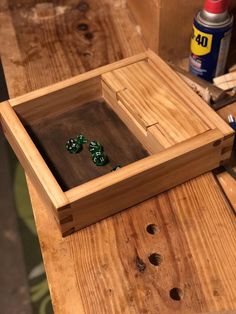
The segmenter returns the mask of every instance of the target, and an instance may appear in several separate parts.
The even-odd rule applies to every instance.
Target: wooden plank
[[[150,50],[147,53],[151,60],[151,64],[155,67],[156,71],[159,73],[163,80],[168,82],[174,91],[180,95],[184,101],[188,102],[189,99],[191,99],[191,102],[189,102],[189,105],[210,128],[214,129],[215,126],[224,133],[226,137],[232,135],[232,130],[214,111],[210,106],[206,106],[205,102],[201,98],[197,97],[194,91],[185,83],[181,79],[176,73],[173,73],[168,70],[169,66]]]
[[[141,1],[131,0],[127,0],[127,4],[130,11],[142,34],[145,41],[146,46],[155,51],[159,54],[159,50],[160,40],[159,41],[160,34],[160,22],[161,8],[161,4],[159,0],[151,0]]]
[[[197,13],[203,6],[204,0],[196,0],[192,2],[184,0],[179,0],[178,5],[173,1],[161,1],[160,27],[159,48],[159,55],[163,58],[174,62],[179,59],[182,59],[189,56],[191,33],[192,35],[192,26],[194,17]],[[171,19],[171,23],[169,22]]]
[[[21,58],[21,53],[17,42],[16,33],[12,21],[11,15],[9,14],[9,10],[7,10],[8,6],[7,0],[2,0],[0,8],[0,15],[1,23],[5,26],[0,28],[0,50],[1,60],[4,65],[4,71],[6,76],[7,82],[7,86],[9,90],[14,90],[17,96],[25,93],[30,91],[25,75],[24,65]],[[9,59],[9,48],[11,51],[11,59]],[[5,40],[5,36],[7,36],[7,40]],[[13,51],[10,47],[14,47]],[[10,77],[12,79],[7,79]]]
[[[166,132],[164,131],[163,133],[163,128],[158,124],[154,124],[148,128],[147,132],[150,143],[156,142],[157,138],[161,146],[165,148],[168,148],[176,144],[176,139],[174,139]],[[182,139],[179,139],[179,142],[183,141],[183,137]]]
[[[163,151],[158,154],[150,156],[144,159],[131,164],[114,173],[111,173],[75,188],[68,190],[65,194],[71,205],[73,215],[75,230],[78,230],[82,228],[111,215],[160,193],[202,173],[204,173],[219,166],[221,161],[221,142],[222,134],[216,129],[207,132]]]
[[[128,110],[135,116],[138,121],[146,130],[151,126],[157,123],[160,130],[160,137],[171,137],[173,143],[177,143],[208,130],[209,128],[198,116],[193,110],[189,109],[187,102],[183,102],[181,98],[176,95],[169,86],[168,82],[164,82],[147,61],[141,61],[123,68],[119,69],[102,75],[102,79],[117,93],[117,98],[124,103]]]
[[[174,62],[183,58],[189,55],[190,37],[191,37],[192,25],[195,14],[203,7],[203,0],[194,1],[194,3],[191,3],[185,0],[181,0],[176,7],[176,2],[156,0],[139,1],[133,0],[127,0],[127,3],[136,22],[140,27],[147,47],[153,50],[166,60],[170,60]],[[185,22],[183,27],[183,21]]]
[[[142,127],[121,102],[117,100],[116,94],[102,79],[102,94],[104,98],[108,103],[109,105],[125,124],[136,137],[150,153],[156,153],[163,150],[165,148],[158,143],[157,143],[150,145],[149,146],[149,141],[147,138],[147,133],[143,127]]]
[[[228,136],[232,142],[234,134],[231,128],[219,118],[217,114],[209,107],[188,87],[182,81],[164,62],[150,52],[148,62],[143,61],[130,65],[126,68],[118,69],[102,75],[103,80],[113,91],[116,95],[116,98],[122,102],[134,117],[135,116],[139,125],[143,127],[147,132],[147,140],[151,143],[156,143],[159,148],[164,147],[168,147],[174,144],[185,140],[197,134],[200,134],[210,128],[219,128],[225,135],[225,147],[227,147]]]
[[[236,89],[236,72],[233,72],[226,74],[219,77],[214,78],[214,84],[218,87],[224,90],[226,90],[231,89],[235,87]]]
[[[17,117],[9,102],[5,102],[0,105],[0,109],[1,121],[4,133],[17,155],[17,156],[24,167],[26,171],[33,179],[35,185],[39,190],[51,206],[54,209],[61,207],[65,207],[68,203],[68,201],[49,169],[45,162],[22,125],[20,121]],[[56,216],[56,217],[58,221],[58,217]]]
[[[158,314],[182,313],[195,314],[226,314],[235,312],[236,307],[235,250],[235,217],[224,198],[212,174],[208,173],[175,188],[152,199],[74,234],[62,240],[55,220],[30,180],[28,182],[36,223],[55,313],[60,314],[89,313],[93,312],[108,313],[137,313],[148,312]],[[4,66],[11,97],[15,97],[34,88],[40,88],[46,84],[37,60],[30,58],[29,39],[26,35],[22,38],[22,27],[14,20],[17,13],[21,13],[20,9],[16,9],[13,21],[9,11],[5,9],[0,13],[1,28],[0,45],[1,54],[4,50]],[[48,63],[47,82],[54,83],[70,75],[73,66],[73,72],[80,72],[78,54],[72,49],[68,49],[62,60],[59,53],[56,49],[50,59],[51,45],[46,45],[40,63]],[[158,268],[150,264],[148,257],[152,252],[159,252],[163,257],[163,263]],[[182,288],[185,297],[180,301],[173,301],[168,294],[173,287]],[[110,58],[113,50],[112,45],[105,47],[97,59]],[[26,24],[31,33],[35,31],[29,19],[30,8],[24,11]],[[126,35],[126,43],[122,42],[125,47],[133,34],[126,32],[127,19],[120,24]],[[154,235],[149,234],[145,228],[150,224],[155,224],[157,229]],[[63,69],[58,73],[54,65],[60,60]],[[55,36],[54,43],[63,46],[63,41]],[[60,25],[65,25],[63,20],[51,31],[55,34]],[[37,37],[33,44],[40,47],[41,43]],[[137,258],[145,263],[137,267]],[[112,34],[116,34],[112,27],[106,26]],[[75,36],[70,30],[65,37]],[[20,56],[14,57],[18,50]],[[11,39],[7,30],[11,30]],[[47,34],[45,27],[42,32]],[[67,1],[67,6],[72,2]],[[133,43],[129,46],[132,50]],[[93,50],[87,49],[92,54]],[[24,55],[24,61],[20,54]]]
[[[236,214],[236,192],[235,194],[236,188],[236,181],[230,174],[225,171],[221,172],[222,173],[217,174],[217,177],[221,186],[229,201],[231,205],[235,212]],[[236,166],[235,169],[236,171]]]
[[[84,11],[79,8],[77,3],[73,0],[70,0],[65,3],[61,3],[57,1],[53,3],[36,3],[30,2],[27,4],[22,1],[17,4],[13,1],[10,2],[14,26],[20,36],[18,36],[18,44],[21,52],[25,70],[27,76],[31,75],[31,90],[37,89],[37,80],[44,82],[43,86],[47,86],[57,81],[65,79],[98,67],[102,66],[143,51],[144,47],[141,39],[131,21],[125,8],[114,8],[107,4],[107,0],[100,3],[94,0],[89,0],[89,5]],[[85,31],[81,30],[79,24],[86,24],[87,28]],[[72,56],[76,54],[78,58],[75,61]],[[40,15],[42,10],[44,10],[44,16]],[[119,22],[115,23],[114,15]],[[33,69],[37,69],[37,77]],[[53,64],[54,71],[50,72]],[[30,35],[28,31],[30,28]]]
[[[54,90],[55,86],[51,86],[40,91],[36,91],[33,93],[27,94],[18,98],[9,100],[10,103],[21,119],[25,124],[29,125],[33,123],[38,123],[46,117],[51,119],[68,111],[74,109],[78,106],[90,101],[94,101],[101,97],[101,86],[99,76],[67,87],[63,82],[58,85],[62,88]]]
[[[93,70],[76,77],[71,78],[59,83],[54,84],[16,98],[11,99],[10,103],[25,122],[30,124],[30,121],[37,121],[46,115],[52,115],[56,112],[60,114],[64,112],[68,108],[72,108],[87,101],[93,101],[101,96],[101,85],[99,76],[110,69],[110,65],[107,65],[98,69]],[[143,60],[147,56],[143,53],[123,60],[119,61],[114,64],[114,68],[121,67],[139,60]],[[51,96],[48,98],[48,93]]]
[[[127,105],[124,99],[122,103],[121,101],[117,99],[117,93],[102,80],[102,92],[104,98],[121,119],[135,135],[148,151],[153,154],[161,151],[165,148],[172,146],[167,142],[165,137],[163,135],[163,146],[160,142],[160,133],[159,136],[159,141],[157,136],[152,137],[149,132],[146,131],[142,126],[134,117],[131,113],[127,108]]]
[[[61,314],[70,314],[78,311],[82,313],[90,313],[95,310],[102,313],[142,313],[146,308],[150,313],[163,314],[169,314],[173,311],[178,314],[187,313],[221,314],[228,311],[234,313],[236,308],[235,293],[234,287],[236,283],[235,272],[235,218],[227,204],[212,175],[206,174],[188,182],[137,206],[78,232],[62,240],[58,228],[34,187],[30,184],[30,193],[32,201],[41,244],[55,312]],[[180,288],[184,295],[182,301],[175,301],[169,297],[170,290],[175,287]],[[156,252],[162,256],[162,262],[160,266],[155,266],[150,263],[149,255]],[[156,227],[156,232],[153,236],[147,232],[146,227],[153,223]]]

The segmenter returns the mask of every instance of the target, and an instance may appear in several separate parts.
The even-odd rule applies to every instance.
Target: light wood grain
[[[160,35],[160,28],[161,4],[159,0],[151,0],[141,1],[131,0],[127,0],[127,5],[130,11],[142,34],[145,41],[146,46],[155,51],[159,54],[159,47],[160,43],[159,39]]]
[[[160,136],[169,137],[171,138],[173,143],[177,143],[208,130],[209,128],[198,116],[194,111],[189,108],[187,102],[183,102],[179,94],[173,92],[169,82],[164,82],[158,74],[150,65],[147,61],[141,61],[124,68],[115,70],[102,76],[104,81],[111,86],[112,89],[117,92],[118,99],[125,102],[128,110],[134,115],[139,122],[146,130],[151,126],[158,125],[160,132]],[[167,66],[167,71],[171,71]]]
[[[46,115],[48,116],[56,114],[60,114],[81,104],[100,98],[102,92],[101,89],[100,75],[110,70],[111,66],[107,65],[105,66],[88,72],[83,74],[43,88],[16,98],[10,99],[9,101],[19,115],[26,123],[29,121],[35,121],[39,120]],[[125,66],[146,58],[146,54],[142,53],[117,62],[112,65],[113,69]]]
[[[35,146],[10,105],[8,101],[4,103],[0,104],[0,109],[1,121],[3,128],[4,133],[25,169],[28,175],[32,177],[35,185],[41,192],[52,206],[54,209],[68,205],[68,201],[48,167]]]
[[[141,31],[146,42],[147,47],[155,51],[164,59],[175,61],[183,58],[189,55],[189,49],[191,34],[193,20],[196,13],[202,8],[203,2],[202,0],[191,2],[184,0],[179,1],[177,6],[175,1],[149,0],[145,1],[127,0],[127,4],[131,11],[137,24],[140,25]]]
[[[90,313],[114,313],[189,314],[231,314],[236,312],[235,245],[235,218],[211,173],[199,177],[115,216],[105,220],[62,240],[55,220],[30,180],[28,182],[33,209],[55,313],[59,314]],[[13,17],[5,8],[0,15],[1,24],[0,51],[4,51],[4,65],[11,97],[15,97],[34,88],[42,88],[46,83],[40,69],[30,55],[25,42],[30,42],[29,35],[23,36],[16,15],[21,13],[22,8],[17,8]],[[70,76],[74,62],[73,72],[81,71],[77,53],[69,48],[63,59],[56,50],[52,57],[53,65],[47,53],[51,53],[51,47],[47,45],[40,61],[44,64],[48,62],[47,79],[51,84]],[[158,252],[165,258],[160,268],[149,264],[148,257],[151,252]],[[174,287],[180,287],[184,292],[183,301],[174,301],[169,298],[169,290]],[[145,271],[141,274],[136,266],[137,255],[146,263]],[[146,226],[151,223],[157,224],[157,232],[154,236],[146,233]],[[12,52],[20,51],[18,59],[21,65],[16,64],[11,58]],[[25,22],[33,33],[34,28],[26,14]],[[101,60],[107,56],[108,44],[100,55]],[[63,67],[58,74],[54,62],[59,62]],[[54,37],[54,44],[62,45],[62,40]],[[10,42],[7,29],[12,29]],[[44,38],[48,38],[47,31],[43,28]],[[124,35],[127,21],[123,20]],[[41,42],[37,39],[33,42],[40,46]],[[110,45],[109,51],[111,56],[113,51]],[[31,10],[24,8],[25,13]],[[59,29],[56,25],[54,33]],[[127,38],[133,36],[127,33]],[[66,1],[69,6],[71,1]],[[24,55],[24,61],[20,54]]]
[[[136,162],[125,167],[114,173],[111,173],[75,188],[68,190],[65,194],[70,203],[73,214],[73,218],[74,230],[78,230],[102,219],[149,198],[188,180],[199,175],[219,166],[221,161],[221,145],[214,145],[222,135],[218,130],[212,130],[201,135],[199,135],[185,142],[174,146],[159,153]]]
[[[95,77],[75,84],[67,85],[68,82],[62,83],[57,84],[57,88],[53,86],[46,87],[41,90],[38,90],[32,93],[27,94],[18,98],[9,100],[10,103],[20,118],[26,125],[29,124],[36,123],[43,119],[45,116],[53,118],[54,116],[62,114],[77,107],[78,106],[87,102],[96,100],[101,97],[101,86],[99,77]],[[74,78],[73,81],[74,84]]]
[[[189,102],[182,102],[183,95],[172,91],[172,70],[157,57],[153,60],[156,64],[160,63],[169,79],[163,82],[157,71],[150,64],[146,58],[146,54],[141,54],[84,74],[78,77],[27,95],[12,101],[15,105],[23,122],[30,125],[47,116],[47,123],[52,123],[49,119],[56,119],[56,115],[61,115],[74,108],[88,102],[101,96],[102,92],[101,87],[109,89],[113,92],[112,99],[112,107],[119,107],[121,103],[128,111],[129,115],[122,109],[116,109],[121,115],[124,122],[128,120],[128,124],[133,134],[138,133],[139,137],[147,148],[154,146],[152,150],[158,153],[150,157],[141,159],[123,167],[118,171],[90,178],[84,182],[79,175],[75,185],[65,188],[60,178],[65,168],[57,168],[51,157],[49,161],[44,157],[49,166],[53,165],[51,169],[65,193],[66,204],[59,205],[52,199],[55,214],[62,213],[64,217],[57,217],[63,236],[67,236],[73,232],[136,204],[166,190],[207,171],[214,169],[230,158],[233,142],[233,131],[229,134],[223,134],[216,126],[211,131],[209,126],[211,119],[203,105],[199,106],[202,116],[205,110],[204,122],[199,116],[195,107]],[[31,166],[30,149],[28,155],[24,155],[27,145],[23,142],[21,147],[21,139],[16,139],[21,149],[17,151],[19,158],[29,162],[22,164],[27,172]],[[11,131],[11,121],[18,121],[18,133],[23,127],[11,107],[13,117],[6,119],[3,111],[3,121]],[[46,193],[51,187],[47,184],[44,188],[46,195],[50,199],[51,193]],[[42,144],[37,135],[33,133],[39,143],[39,151]],[[141,133],[137,127],[138,123],[145,130]],[[44,169],[39,168],[39,182]],[[48,131],[56,134],[58,127]],[[41,151],[42,156],[48,157],[48,153]],[[39,162],[35,154],[34,163]],[[180,90],[185,94],[185,86]],[[37,176],[36,168],[32,175]],[[53,198],[57,199],[57,190]],[[33,110],[29,109],[31,101]],[[59,158],[57,165],[61,162]],[[77,84],[73,84],[76,79]],[[192,167],[196,171],[191,171]],[[70,81],[73,85],[69,85]],[[11,146],[15,149],[15,145]]]
[[[109,81],[108,84],[112,83],[112,87],[107,85],[107,83],[102,79],[102,90],[103,96],[121,119],[129,128],[150,153],[154,154],[174,145],[174,141],[170,142],[166,137],[166,133],[165,135],[159,132],[157,134],[153,134],[151,126],[146,130],[133,115],[128,109],[130,105],[125,99],[119,100],[118,97],[117,90],[115,91],[113,83],[115,81]]]
[[[99,313],[141,313],[170,314],[174,312],[178,314],[204,313],[208,314],[228,311],[234,313],[236,308],[234,287],[235,283],[235,219],[212,175],[207,174],[189,182],[113,217],[78,232],[62,240],[55,223],[32,185],[30,189],[34,209],[37,208],[35,217],[37,226],[45,226],[38,229],[48,278],[53,299],[54,313],[92,313],[95,309]],[[179,302],[169,298],[169,291],[174,287],[181,288],[184,294],[183,300]],[[154,252],[161,254],[163,261],[159,267],[154,267],[147,258]],[[157,232],[154,236],[146,233],[146,226],[151,223],[156,224]],[[136,264],[137,257],[143,261],[145,270],[141,273]],[[46,229],[45,224],[50,226],[50,233]]]
[[[209,107],[211,106],[206,106],[205,102],[199,97],[197,97],[194,91],[185,83],[181,79],[176,73],[172,73],[171,76],[169,71],[167,71],[168,65],[159,58],[150,50],[148,51],[149,61],[150,59],[152,64],[165,82],[166,81],[171,85],[173,90],[180,95],[181,94],[183,101],[193,100],[188,104],[210,128],[214,128],[214,126],[221,130],[226,137],[232,133],[232,129],[216,114],[215,114],[214,110]]]
[[[156,153],[164,149],[165,148],[159,145],[149,145],[149,140],[147,140],[147,133],[145,129],[141,126],[133,116],[127,109],[125,105],[118,100],[117,101],[117,96],[115,92],[102,80],[101,82],[102,84],[102,94],[103,98],[107,101],[109,105],[112,109],[120,118],[126,125],[130,130],[150,153]]]
[[[217,177],[231,205],[235,212],[236,214],[236,181],[230,174],[225,171],[217,175]]]
[[[231,88],[236,88],[236,72],[232,72],[227,74],[226,74],[222,76],[214,78],[214,84],[220,88],[224,90],[233,89]]]

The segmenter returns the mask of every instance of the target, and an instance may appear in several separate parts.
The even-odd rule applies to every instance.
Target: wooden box
[[[207,105],[159,58],[151,51],[144,53],[86,73],[62,82],[5,102],[0,105],[1,121],[5,135],[38,191],[50,206],[64,236],[138,203],[198,175],[217,167],[229,159],[231,153],[234,136],[232,129]],[[96,139],[103,144],[110,161],[105,167],[97,167],[92,163],[87,144],[81,153],[74,155],[69,154],[65,148],[66,140],[82,132],[90,140]],[[119,163],[123,167],[115,172],[110,170]]]

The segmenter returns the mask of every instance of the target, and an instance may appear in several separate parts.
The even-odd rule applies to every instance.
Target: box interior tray
[[[112,171],[113,168],[118,165],[124,166],[146,157],[149,155],[142,145],[105,101],[102,98],[95,101],[88,102],[59,115],[41,119],[41,121],[33,122],[25,127],[63,190],[65,191],[96,178]],[[91,154],[88,150],[88,143],[83,145],[83,150],[77,154],[71,154],[66,150],[65,145],[68,139],[75,137],[80,134],[84,134],[89,141],[96,140],[104,146],[104,151],[107,155],[110,161],[104,166],[96,166],[92,161]]]

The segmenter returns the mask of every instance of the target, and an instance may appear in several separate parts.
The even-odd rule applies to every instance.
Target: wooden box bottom
[[[142,145],[105,101],[102,98],[88,103],[82,104],[77,107],[59,115],[47,118],[47,117],[26,126],[27,130],[50,169],[60,185],[63,191],[65,191],[103,175],[111,172],[114,167],[118,165],[124,166],[146,157],[149,155]],[[107,165],[100,167],[93,164],[88,148],[90,140],[96,140],[101,143],[109,159]],[[68,139],[75,137],[81,133],[88,139],[88,143],[83,145],[83,150],[77,154],[70,154],[65,148],[65,144]]]

